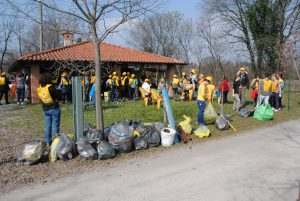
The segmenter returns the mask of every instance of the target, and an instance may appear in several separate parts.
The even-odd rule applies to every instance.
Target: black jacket
[[[42,106],[44,111],[47,111],[53,109],[59,109],[59,103],[58,101],[60,97],[60,93],[59,92],[55,87],[56,86],[51,85],[48,89],[51,97],[54,102],[52,103],[48,103],[46,104],[42,102]],[[43,85],[42,87],[44,87]]]
[[[248,74],[243,74],[245,75],[241,75],[240,78],[240,85],[243,87],[247,87],[249,90],[249,81]]]
[[[241,84],[240,83],[240,79],[239,81],[235,81],[233,82],[233,86],[234,94],[239,94],[239,88]]]

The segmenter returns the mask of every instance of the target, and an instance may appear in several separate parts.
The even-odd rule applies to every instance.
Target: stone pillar
[[[166,74],[166,80],[168,83],[172,83],[172,79],[174,74],[177,74],[176,66],[174,65],[170,65],[167,67]]]
[[[118,76],[121,76],[121,65],[116,65],[115,70],[116,73],[117,71]]]
[[[39,101],[39,99],[37,93],[37,89],[40,85],[39,81],[40,77],[40,66],[37,64],[32,64],[30,67],[30,87],[31,99],[31,103],[38,103]]]

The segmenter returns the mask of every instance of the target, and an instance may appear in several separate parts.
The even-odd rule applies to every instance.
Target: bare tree
[[[4,71],[3,70],[3,67],[4,59],[7,53],[9,42],[13,34],[15,26],[14,28],[14,26],[16,22],[16,18],[15,17],[9,18],[3,15],[0,15],[0,31],[1,29],[0,36],[0,72]]]
[[[219,69],[224,76],[224,72],[222,64],[223,57],[222,53],[224,52],[223,48],[224,49],[222,44],[220,35],[218,35],[217,27],[215,26],[214,25],[214,20],[213,16],[205,16],[207,17],[200,18],[197,24],[197,31],[198,35],[204,42],[208,51],[214,62],[214,77],[217,77],[217,74]]]
[[[101,71],[101,59],[100,44],[112,33],[121,25],[129,21],[139,17],[145,14],[145,12],[152,10],[160,3],[160,1],[150,0],[110,0],[106,1],[96,0],[72,0],[65,5],[60,7],[53,6],[53,2],[61,3],[62,2],[53,0],[51,1],[44,0],[40,3],[45,7],[59,13],[79,19],[87,25],[91,33],[95,57],[94,61],[95,65],[95,69],[96,81],[95,86],[96,94],[95,92],[96,100],[96,127],[103,131],[104,127],[101,93],[101,84],[102,80]],[[6,0],[9,4],[27,16],[31,14],[22,11],[18,5],[12,0]],[[41,2],[38,0],[33,0],[33,2],[37,3]],[[108,21],[114,18],[114,22]]]

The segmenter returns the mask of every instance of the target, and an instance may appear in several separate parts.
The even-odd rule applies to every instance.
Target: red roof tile
[[[173,58],[167,57],[136,50],[119,46],[109,44],[105,43],[101,43],[101,60],[106,62],[108,61],[117,62],[140,63],[174,64],[183,65],[186,63]],[[46,50],[37,53],[25,55],[18,59],[18,61],[94,61],[94,49],[93,45],[91,41],[87,41],[68,46],[51,49]]]

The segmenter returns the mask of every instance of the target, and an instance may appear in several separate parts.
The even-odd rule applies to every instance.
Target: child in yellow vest
[[[256,108],[257,106],[258,108],[261,104],[266,103],[264,104],[269,104],[269,100],[272,90],[272,82],[269,78],[270,75],[268,73],[265,75],[265,79],[261,80],[260,79],[259,88],[259,93],[258,91],[259,96],[257,104]]]
[[[178,92],[179,84],[179,80],[176,74],[175,76],[174,74],[172,82],[172,87],[174,100],[178,100]]]

